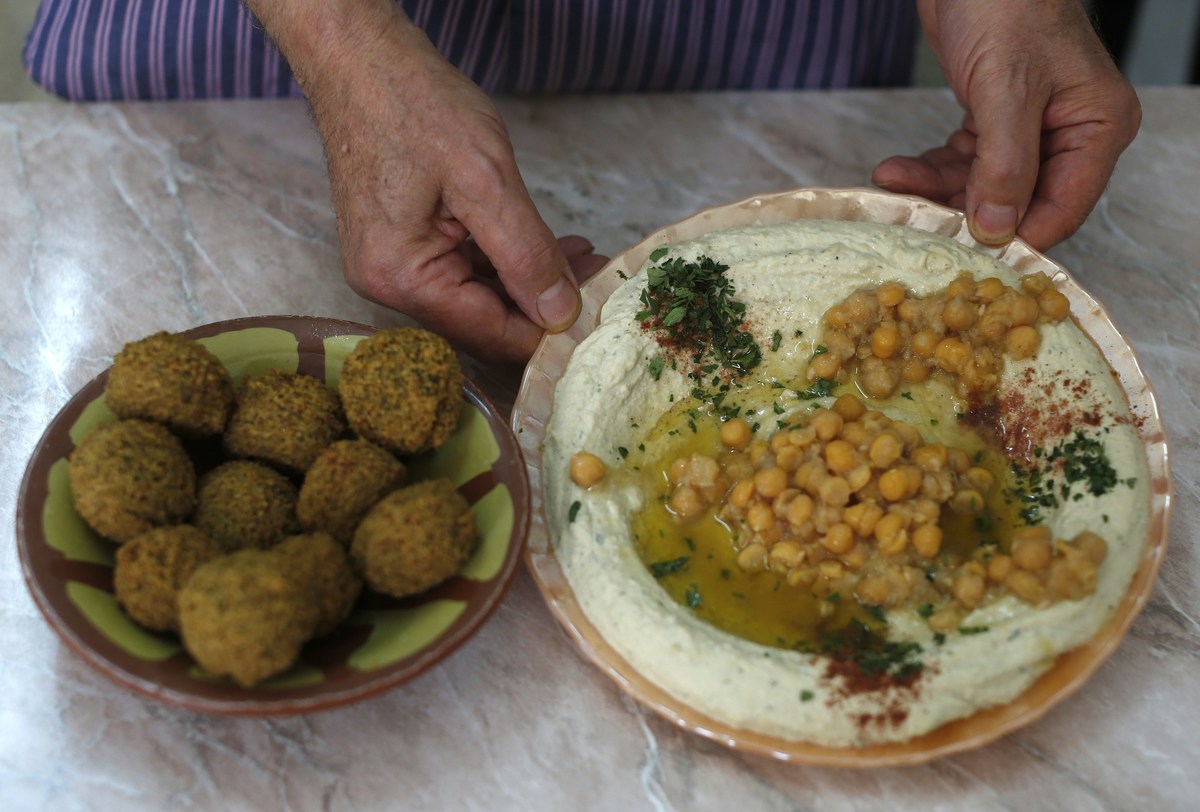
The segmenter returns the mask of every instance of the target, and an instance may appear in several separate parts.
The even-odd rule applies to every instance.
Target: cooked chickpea
[[[813,414],[810,423],[816,434],[817,438],[823,441],[828,441],[837,437],[843,426],[843,418],[838,412],[821,408]]]
[[[952,592],[957,601],[965,607],[972,608],[977,607],[986,592],[986,584],[983,578],[974,573],[964,573],[957,576],[953,583]]]
[[[766,455],[770,453],[769,445],[765,441],[759,440],[754,440],[750,445],[747,452],[752,463],[757,467]]]
[[[751,432],[748,422],[741,418],[731,418],[721,425],[720,434],[722,445],[739,450],[744,450],[749,445],[751,438]]]
[[[945,371],[953,373],[958,372],[965,363],[969,360],[971,353],[970,347],[960,339],[952,337],[946,337],[939,342],[935,350],[935,359],[938,365]]]
[[[671,482],[680,482],[686,476],[689,462],[687,457],[680,457],[673,461],[668,469],[668,476]]]
[[[845,423],[846,422],[857,420],[866,411],[866,407],[855,395],[845,394],[837,398],[832,407],[833,411],[840,415]]]
[[[995,277],[988,277],[978,282],[975,291],[975,296],[979,299],[985,302],[990,302],[1002,296],[1008,289],[1001,280]]]
[[[755,483],[753,477],[749,477],[739,481],[734,487],[729,498],[730,503],[739,509],[745,510],[749,504],[755,492]]]
[[[799,565],[804,559],[804,553],[797,544],[783,540],[771,547],[769,554],[769,560],[773,568],[777,563],[786,571]]]
[[[857,463],[857,457],[854,447],[848,442],[844,440],[832,440],[826,445],[824,455],[826,463],[832,471],[840,474],[850,471]]]
[[[882,358],[891,358],[898,349],[900,336],[895,324],[891,322],[883,322],[871,335],[871,349],[875,356]]]
[[[754,486],[759,495],[765,499],[773,499],[783,492],[787,485],[787,471],[781,468],[763,468],[754,475]]]
[[[1010,302],[1011,321],[1014,326],[1029,325],[1036,323],[1039,314],[1039,306],[1035,299],[1012,290],[1006,296]]]
[[[838,555],[847,553],[855,546],[855,538],[852,530],[846,523],[838,523],[831,526],[820,542],[822,546],[831,552]]]
[[[891,597],[891,587],[887,578],[882,576],[866,577],[858,583],[855,589],[856,595],[862,603],[869,605],[885,605]]]
[[[901,516],[890,513],[880,518],[874,529],[880,551],[886,555],[896,555],[902,552],[907,546],[909,540],[904,520]]]
[[[845,571],[844,565],[840,562],[835,560],[826,560],[817,565],[820,576],[828,580],[835,580],[842,577]]]
[[[899,385],[900,375],[900,366],[898,362],[893,360],[887,360],[871,355],[860,362],[858,382],[865,393],[871,397],[882,399],[891,396]]]
[[[879,469],[887,469],[900,457],[903,451],[903,445],[896,435],[888,432],[882,432],[871,443],[868,454],[871,465]]]
[[[990,491],[995,482],[995,476],[987,469],[979,466],[975,466],[968,469],[965,473],[965,479],[970,486],[977,491],[984,493]]]
[[[976,281],[970,273],[965,272],[960,275],[947,286],[946,295],[949,298],[960,296],[969,299],[975,295],[976,285]]]
[[[1005,351],[1016,360],[1020,360],[1030,357],[1035,354],[1040,344],[1040,335],[1035,327],[1027,325],[1010,328],[1005,337]]]
[[[968,330],[976,321],[978,317],[978,306],[961,296],[955,296],[946,303],[943,310],[942,319],[947,328],[960,332]]]
[[[801,493],[789,502],[785,516],[790,525],[798,527],[806,522],[812,517],[815,507],[814,500],[807,494]]]
[[[680,521],[687,521],[701,514],[706,509],[706,505],[698,490],[690,485],[681,485],[672,492],[668,503],[671,510]]]
[[[857,448],[865,446],[871,438],[872,434],[870,430],[860,422],[854,422],[844,425],[841,435],[841,439],[849,443],[852,448]]]
[[[1074,538],[1072,543],[1094,563],[1098,565],[1103,562],[1107,554],[1107,544],[1103,538],[1096,534],[1086,531],[1080,533]]]
[[[987,563],[986,569],[988,580],[994,583],[1003,583],[1013,570],[1013,563],[1011,557],[1001,554],[992,557]]]
[[[1070,303],[1068,298],[1060,292],[1052,288],[1047,288],[1038,294],[1037,301],[1042,317],[1051,322],[1059,322],[1069,314]]]
[[[1009,574],[1004,582],[1009,591],[1025,602],[1033,604],[1039,603],[1044,595],[1043,585],[1036,575],[1025,570],[1017,569]]]
[[[880,477],[878,483],[881,495],[889,501],[896,502],[907,497],[907,477],[899,468],[886,470]]]
[[[911,345],[913,352],[918,356],[925,358],[932,357],[934,354],[938,345],[939,339],[937,335],[933,330],[925,329],[917,332],[912,336]]]
[[[985,506],[984,500],[981,494],[973,489],[967,488],[957,492],[949,499],[949,506],[952,511],[961,515],[976,515],[982,512]]]
[[[789,444],[802,449],[811,445],[816,439],[816,435],[811,425],[801,427],[789,430],[787,434],[788,438]]]
[[[938,443],[934,443],[914,449],[911,455],[912,462],[921,469],[928,472],[936,472],[942,470],[948,463],[948,451],[945,445]]]
[[[894,307],[900,304],[906,298],[906,290],[899,282],[889,281],[881,284],[876,290],[876,296],[880,305],[887,307]]]
[[[841,368],[842,362],[836,357],[827,352],[816,356],[809,362],[808,369],[808,380],[823,379],[832,379],[836,377]]]
[[[786,511],[791,502],[802,493],[797,489],[789,487],[784,490],[771,501],[772,509],[777,517],[786,518]]]
[[[1012,547],[1012,558],[1017,567],[1032,572],[1037,572],[1046,568],[1052,559],[1053,553],[1052,548],[1049,542],[1040,538],[1026,536],[1024,537],[1015,537]]]
[[[756,532],[760,532],[768,529],[774,526],[776,520],[771,506],[767,504],[759,502],[755,502],[748,507],[746,514],[746,520],[749,527]]]
[[[858,492],[867,486],[871,484],[873,476],[870,466],[864,463],[860,463],[844,476],[852,492]]]
[[[796,446],[790,444],[786,444],[776,452],[776,465],[784,471],[790,473],[796,470],[801,461],[803,452]]]
[[[911,383],[919,383],[928,379],[931,373],[929,368],[924,362],[917,358],[910,358],[903,361],[901,368],[901,377],[903,381]]]
[[[842,507],[849,502],[851,490],[847,480],[841,477],[835,476],[827,479],[819,485],[818,492],[823,503],[835,507]]]
[[[937,525],[925,524],[918,527],[913,531],[911,539],[914,550],[925,559],[932,559],[939,554],[943,540],[943,532]]]
[[[790,445],[787,435],[781,432],[772,436],[768,441],[768,446],[772,453],[776,453],[781,449]]]
[[[747,572],[761,572],[766,569],[768,562],[768,551],[764,545],[757,543],[752,543],[739,552],[736,559],[739,568]]]
[[[570,462],[570,475],[573,482],[580,487],[589,488],[603,479],[606,473],[606,465],[598,456],[586,451],[579,451],[572,456]]]
[[[803,585],[810,586],[814,583],[817,577],[817,572],[815,568],[811,567],[800,567],[790,571],[786,577],[788,585],[795,587]]]

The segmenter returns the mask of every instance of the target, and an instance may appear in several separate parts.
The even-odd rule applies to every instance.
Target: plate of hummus
[[[1171,488],[1167,445],[1153,394],[1132,350],[1100,305],[1060,266],[1019,241],[997,250],[974,243],[962,213],[916,198],[863,189],[805,188],[717,206],[659,230],[618,256],[583,288],[583,313],[571,331],[544,338],[526,373],[512,420],[530,474],[533,512],[526,559],[552,611],[589,658],[633,697],[677,725],[737,749],[800,763],[860,767],[917,763],[984,744],[1036,719],[1081,686],[1119,643],[1149,594],[1166,545]]]

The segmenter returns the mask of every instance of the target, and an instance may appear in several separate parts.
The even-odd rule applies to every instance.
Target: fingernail
[[[1015,235],[1017,224],[1017,211],[1015,207],[998,205],[989,203],[980,203],[975,212],[973,233],[978,240],[986,244],[999,244],[1011,241]]]
[[[578,290],[572,281],[563,276],[549,288],[544,291],[537,297],[536,306],[538,314],[545,328],[552,333],[564,331],[574,323],[581,309],[581,302]]]

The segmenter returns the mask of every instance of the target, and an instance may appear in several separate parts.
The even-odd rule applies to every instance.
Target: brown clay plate
[[[1112,323],[1103,307],[1062,267],[1019,240],[1001,249],[988,248],[973,241],[961,212],[917,198],[868,189],[806,188],[754,197],[712,208],[660,229],[616,257],[583,286],[583,311],[578,321],[567,333],[545,336],[528,367],[513,412],[512,425],[522,449],[530,477],[532,510],[526,562],[552,611],[588,658],[630,695],[671,722],[730,747],[796,763],[860,768],[916,764],[983,745],[1034,721],[1079,688],[1119,644],[1148,597],[1166,548],[1172,490],[1167,443],[1153,393],[1129,344]],[[719,229],[808,219],[846,220],[905,225],[945,236],[996,257],[1022,273],[1045,271],[1068,297],[1076,320],[1097,345],[1122,385],[1144,442],[1151,478],[1150,525],[1140,565],[1113,616],[1089,643],[1061,655],[1050,669],[1013,702],[986,709],[903,743],[843,748],[827,747],[739,729],[702,714],[659,688],[629,665],[596,630],[578,604],[556,558],[543,512],[541,444],[554,404],[554,388],[576,346],[596,327],[604,301],[628,276],[637,272],[655,247],[682,242]]]
[[[457,431],[442,448],[410,460],[410,479],[449,477],[473,506],[480,538],[476,552],[456,577],[426,593],[401,600],[366,593],[349,620],[339,630],[306,646],[297,666],[250,690],[204,673],[193,663],[175,636],[149,632],[137,626],[118,607],[111,591],[115,546],[92,532],[74,512],[67,475],[67,456],[89,432],[115,418],[103,402],[107,370],[85,385],[56,416],[35,448],[20,489],[16,521],[18,550],[27,586],[46,619],[72,650],[111,679],[142,694],[196,711],[238,715],[277,715],[303,713],[352,703],[403,684],[449,655],[478,629],[502,599],[519,561],[528,523],[528,482],[515,440],[502,417],[473,382],[465,381],[463,409]],[[224,362],[236,381],[276,368],[303,372],[335,386],[345,357],[374,328],[350,322],[311,317],[266,316],[208,324],[183,333],[202,342]]]

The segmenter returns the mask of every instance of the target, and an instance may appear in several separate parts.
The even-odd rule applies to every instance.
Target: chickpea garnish
[[[578,451],[570,459],[570,475],[573,482],[577,485],[584,488],[590,488],[603,479],[606,473],[606,466],[603,460],[588,451]]]

